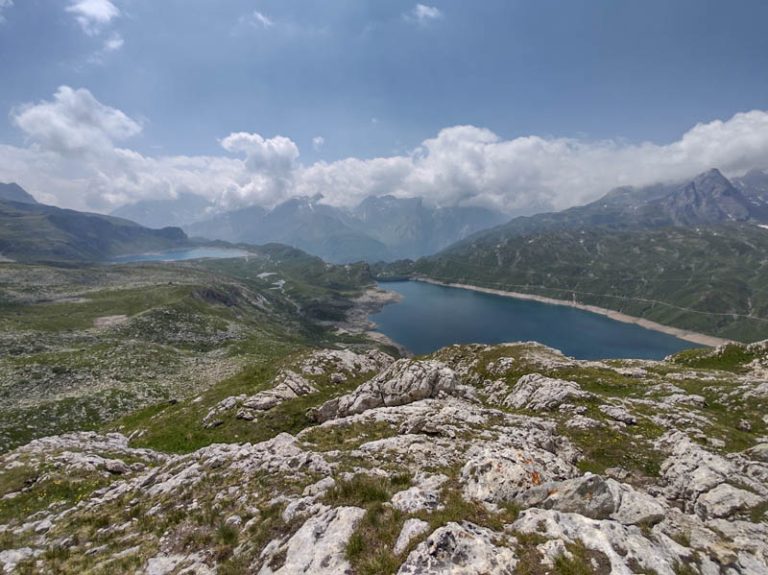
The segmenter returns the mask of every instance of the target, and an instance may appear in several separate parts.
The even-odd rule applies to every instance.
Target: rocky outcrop
[[[301,573],[324,575],[352,574],[352,569],[344,554],[345,547],[357,524],[365,514],[365,510],[355,507],[340,507],[326,510],[308,519],[297,532],[282,544],[274,542],[267,546],[261,557],[264,566],[258,571],[259,575],[290,575]]]
[[[599,475],[587,474],[580,477],[559,482],[549,482],[529,489],[515,498],[516,502],[524,508],[535,507],[543,509],[551,509],[567,513],[575,513],[593,519],[612,519],[626,525],[652,525],[662,520],[665,515],[666,507],[650,496],[612,479],[605,479]]]
[[[300,359],[291,367],[281,368],[266,390],[250,396],[242,395],[228,397],[222,400],[208,412],[203,421],[203,427],[214,428],[223,423],[222,417],[235,410],[237,418],[249,421],[257,419],[260,412],[265,412],[289,400],[316,393],[321,385],[337,385],[362,375],[376,373],[392,364],[394,360],[391,356],[377,350],[370,350],[364,353],[356,353],[350,350],[318,350]]]
[[[517,560],[513,550],[504,545],[504,536],[468,522],[456,523],[452,522],[434,532],[410,554],[398,571],[398,575],[422,575],[426,574],[463,575],[513,575]]]
[[[583,391],[577,383],[543,376],[536,373],[521,376],[515,385],[512,391],[503,401],[503,405],[518,409],[523,408],[535,411],[553,410],[570,400],[587,398],[591,395]]]
[[[443,363],[434,360],[418,361],[405,359],[398,361],[380,374],[351,393],[329,401],[310,412],[310,417],[319,422],[361,413],[378,407],[403,405],[427,398],[437,397],[440,393],[447,394],[454,393],[458,384],[455,373]]]

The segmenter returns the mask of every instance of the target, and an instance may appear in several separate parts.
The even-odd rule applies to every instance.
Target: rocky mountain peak
[[[688,183],[684,185],[660,202],[660,206],[676,225],[696,225],[706,223],[718,223],[732,221],[746,221],[751,218],[753,205],[718,169],[712,169],[698,176]]]

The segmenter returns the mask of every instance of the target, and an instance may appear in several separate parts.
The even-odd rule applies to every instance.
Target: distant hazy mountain
[[[159,230],[149,229],[127,220],[103,215],[79,212],[36,203],[0,200],[0,257],[17,261],[101,261],[118,255],[168,249],[188,244],[187,237],[180,228],[168,227]]]
[[[113,211],[111,215],[127,219],[151,228],[160,228],[168,226],[181,226],[207,218],[213,206],[208,200],[198,195],[187,193],[181,193],[176,199],[154,200],[143,200],[136,203],[120,207]]]
[[[501,214],[482,208],[467,207],[431,208],[425,205],[421,198],[399,199],[392,196],[368,197],[353,211],[354,225],[362,232],[366,233],[388,247],[390,259],[416,258],[435,253],[453,243],[469,236],[476,232],[499,224],[508,219]]]
[[[32,195],[25,191],[22,187],[15,183],[0,183],[0,201],[7,201],[34,204],[38,203]]]
[[[299,248],[332,262],[375,261],[414,258],[433,253],[480,230],[496,225],[505,220],[502,215],[482,208],[433,208],[426,206],[420,198],[400,199],[391,196],[369,197],[353,210],[344,210],[320,203],[320,197],[302,197],[289,200],[268,211],[258,207],[251,207],[221,214],[210,219],[185,226],[186,231],[193,236],[237,242],[255,243],[280,242]]]

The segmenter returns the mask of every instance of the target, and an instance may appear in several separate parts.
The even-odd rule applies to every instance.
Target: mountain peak
[[[692,181],[692,182],[696,187],[705,186],[721,185],[729,187],[733,187],[732,183],[717,168],[713,168],[696,176]]]
[[[0,201],[9,201],[30,204],[38,204],[37,200],[32,195],[25,191],[22,187],[15,183],[0,183]]]

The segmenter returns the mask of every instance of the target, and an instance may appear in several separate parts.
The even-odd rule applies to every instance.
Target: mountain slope
[[[0,256],[17,261],[99,261],[118,255],[168,249],[187,245],[187,237],[180,228],[149,229],[124,219],[58,208],[41,204],[33,204],[0,201]]]

